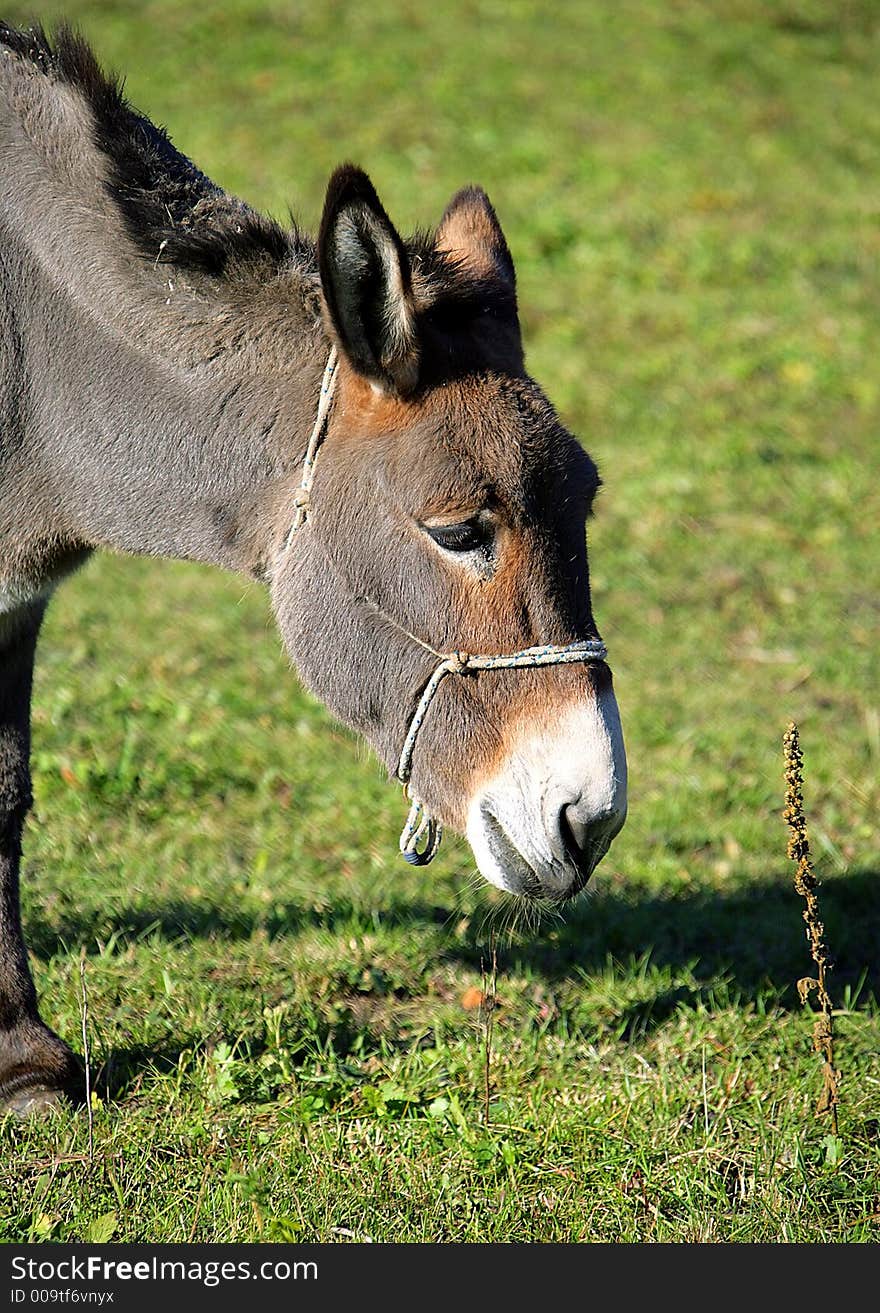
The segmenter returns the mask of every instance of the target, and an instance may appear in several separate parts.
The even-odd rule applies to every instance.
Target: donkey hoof
[[[0,1115],[7,1111],[21,1120],[39,1117],[66,1104],[75,1105],[82,1100],[82,1074],[80,1061],[63,1040],[37,1019],[28,1019],[13,1029],[0,1033]]]
[[[70,1101],[64,1090],[53,1086],[42,1084],[35,1084],[19,1090],[10,1095],[0,1106],[0,1113],[7,1113],[20,1120],[27,1120],[45,1117],[57,1112]]]

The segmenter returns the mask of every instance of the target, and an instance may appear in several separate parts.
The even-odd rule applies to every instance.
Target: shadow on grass
[[[78,951],[84,948],[87,954],[99,951],[98,940],[106,944],[113,936],[127,942],[156,935],[171,942],[215,937],[231,942],[247,940],[258,930],[272,940],[317,927],[332,932],[359,932],[375,926],[373,909],[363,900],[340,899],[324,908],[277,900],[271,907],[257,910],[249,906],[181,898],[164,900],[148,906],[108,906],[96,908],[92,901],[82,915],[68,910],[52,917],[41,916],[40,910],[33,908],[23,912],[26,938],[32,953],[47,959],[63,948]],[[457,914],[447,906],[408,902],[402,897],[400,903],[375,909],[381,925],[416,930],[419,926],[451,924]]]
[[[802,906],[787,871],[764,880],[741,882],[728,893],[701,889],[667,898],[613,890],[584,899],[563,911],[562,919],[548,918],[535,932],[508,943],[499,931],[499,960],[505,969],[540,977],[551,985],[604,967],[610,957],[626,966],[648,954],[653,964],[692,969],[697,980],[709,983],[722,977],[748,1001],[770,986],[788,1006],[796,1004],[795,981],[813,971],[801,918]],[[31,913],[26,929],[32,951],[47,959],[62,946],[96,952],[96,937],[106,941],[114,933],[127,941],[153,935],[180,941],[214,937],[229,941],[246,940],[258,931],[274,939],[319,927],[331,933],[376,928],[403,928],[411,937],[426,927],[446,927],[447,937],[437,956],[479,969],[486,963],[490,920],[478,912],[462,937],[454,932],[462,910],[405,900],[372,910],[356,900],[339,901],[324,909],[282,902],[267,910],[176,899],[148,907],[109,908],[102,916],[90,908],[81,917],[68,913],[54,920]],[[835,991],[863,982],[863,992],[880,994],[880,871],[863,869],[825,879],[819,895],[828,946],[835,965],[833,984]]]
[[[655,1030],[681,1007],[711,1006],[718,991],[748,1003],[799,1009],[795,980],[814,973],[801,920],[801,904],[787,870],[774,878],[740,883],[726,894],[701,889],[667,898],[617,890],[600,893],[569,908],[563,920],[550,919],[533,934],[514,943],[499,942],[501,971],[530,976],[552,988],[605,969],[609,959],[620,963],[622,973],[642,970],[642,962],[692,971],[696,986],[674,984],[626,1007],[607,1021],[620,1041],[634,1042]],[[460,910],[402,899],[373,913],[353,901],[339,901],[325,909],[281,904],[266,913],[181,899],[146,908],[111,908],[100,920],[100,939],[116,933],[122,941],[158,936],[173,944],[205,938],[234,943],[261,932],[273,938],[294,937],[305,928],[320,927],[343,938],[376,926],[401,928],[410,939],[431,928],[427,957],[464,964],[478,972],[488,964],[488,925],[478,937],[479,913],[462,935]],[[825,879],[820,895],[828,945],[836,960],[830,988],[836,1003],[860,1004],[880,995],[880,898],[876,895],[880,871],[863,869]],[[184,1059],[204,1050],[211,1037],[191,1034],[105,1051],[95,1072],[94,1086],[101,1097],[116,1102],[137,1099],[143,1080],[153,1072],[171,1077]],[[364,1034],[373,1030],[370,1020],[350,1010],[350,999],[339,997],[340,1011],[327,1018],[314,1008],[295,1018],[288,1041],[306,1054],[330,1043],[337,1054],[363,1050]],[[96,914],[93,910],[52,921],[32,917],[29,929],[32,948],[45,957],[58,952],[61,941],[70,952],[96,951]],[[409,1048],[413,1039],[404,1031],[383,1036],[383,1042]],[[266,1040],[256,1033],[247,1039],[249,1058],[258,1057]]]
[[[552,982],[562,980],[578,970],[589,972],[611,959],[627,964],[649,952],[651,963],[681,967],[692,966],[697,980],[711,982],[722,976],[747,999],[768,985],[794,1003],[796,979],[814,973],[802,919],[803,901],[794,891],[789,870],[762,881],[741,882],[727,894],[703,889],[672,897],[652,896],[630,898],[617,892],[601,893],[576,905],[563,921],[504,950],[508,965],[529,970]],[[834,989],[863,982],[863,991],[880,993],[880,872],[863,869],[825,879],[820,888],[820,908],[826,931],[825,938],[834,966]],[[470,958],[479,967],[479,949]]]
[[[185,1040],[155,1045],[141,1044],[116,1047],[109,1050],[92,1075],[92,1086],[101,1097],[110,1102],[137,1096],[143,1077],[153,1071],[162,1076],[169,1076],[178,1070],[181,1059],[204,1046],[203,1037],[193,1036]]]

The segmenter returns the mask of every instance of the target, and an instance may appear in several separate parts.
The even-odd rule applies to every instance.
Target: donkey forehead
[[[354,423],[346,426],[353,436],[369,436],[381,465],[380,478],[393,485],[399,499],[415,511],[435,513],[493,505],[517,518],[542,519],[564,507],[576,513],[586,508],[600,481],[594,462],[561,423],[541,388],[528,377],[514,378],[489,374],[456,379],[406,401],[373,394],[364,398]]]

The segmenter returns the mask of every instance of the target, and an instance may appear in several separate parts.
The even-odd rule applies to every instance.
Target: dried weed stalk
[[[797,865],[794,883],[796,891],[804,898],[806,905],[803,915],[811,954],[817,966],[817,978],[803,977],[796,982],[801,1003],[808,1007],[810,993],[815,989],[820,1010],[816,1015],[813,1036],[813,1048],[823,1059],[823,1087],[816,1108],[817,1114],[830,1113],[833,1135],[838,1135],[837,1106],[839,1101],[838,1084],[841,1074],[835,1069],[833,1051],[833,1016],[831,1000],[826,987],[826,974],[833,965],[824,940],[824,926],[820,919],[817,891],[819,883],[814,874],[803,806],[803,758],[796,724],[792,722],[783,738],[786,788],[786,804],[783,816],[789,828],[788,855]]]

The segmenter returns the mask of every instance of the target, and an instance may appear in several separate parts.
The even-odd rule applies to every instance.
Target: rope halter
[[[306,521],[311,505],[311,492],[318,449],[326,433],[330,407],[332,402],[338,358],[337,349],[334,345],[331,349],[323,375],[317,413],[304,458],[301,482],[293,496],[294,516],[283,547],[284,554],[290,549],[294,535]]]
[[[404,785],[408,785],[412,771],[412,759],[417,738],[432,700],[444,678],[448,675],[491,670],[531,668],[554,665],[597,662],[606,659],[607,649],[601,640],[594,639],[575,642],[566,646],[541,645],[504,655],[475,655],[462,652],[455,652],[442,657],[425,687],[411,722],[401,753],[396,773],[397,777]],[[407,790],[412,802],[409,814],[400,837],[400,851],[407,862],[419,866],[428,864],[436,854],[442,838],[442,826],[428,812],[423,803]]]
[[[418,639],[414,640],[440,659],[424,688],[410,723],[399,758],[396,774],[411,802],[410,811],[400,836],[399,847],[405,861],[414,866],[426,866],[436,855],[442,839],[442,825],[430,814],[422,801],[413,795],[409,787],[415,744],[433,698],[445,677],[493,670],[530,668],[577,663],[587,664],[606,660],[607,648],[600,639],[588,639],[561,646],[547,645],[535,646],[509,654],[477,655],[459,651],[444,655]],[[323,375],[317,413],[304,458],[301,483],[293,495],[294,516],[284,543],[283,554],[288,551],[295,535],[306,522],[311,505],[311,490],[318,451],[325,436],[336,378],[338,355],[335,345],[330,352]]]

